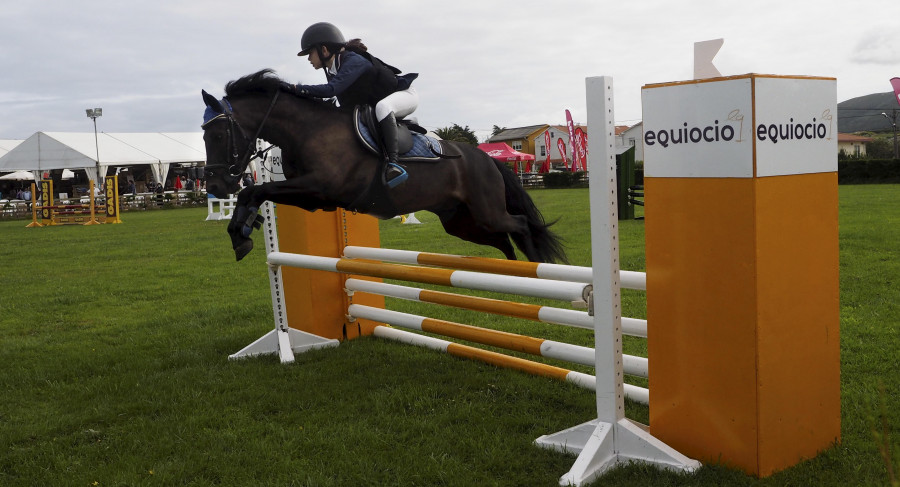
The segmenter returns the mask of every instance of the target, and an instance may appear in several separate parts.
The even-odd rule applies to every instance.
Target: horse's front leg
[[[227,230],[231,238],[236,260],[240,261],[244,257],[253,249],[253,242],[250,238],[253,228],[260,228],[264,220],[262,216],[257,213],[261,202],[255,202],[254,194],[259,186],[249,186],[238,193],[238,197],[233,214],[228,226]]]
[[[236,259],[240,262],[253,248],[253,241],[249,238],[254,228],[259,229],[265,220],[258,212],[263,203],[270,201],[280,204],[287,204],[311,211],[320,208],[319,199],[309,193],[310,189],[296,179],[286,181],[270,182],[248,187],[239,192],[233,215],[228,227],[228,232],[231,238]]]

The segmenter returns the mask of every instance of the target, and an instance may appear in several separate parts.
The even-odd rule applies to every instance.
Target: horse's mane
[[[264,69],[254,73],[226,83],[225,91],[227,96],[234,96],[251,93],[260,93],[271,94],[278,90],[282,80],[276,75],[272,69]]]
[[[236,96],[248,94],[262,94],[273,95],[276,91],[280,90],[284,81],[276,75],[273,69],[267,68],[231,81],[226,84],[225,89],[226,96]],[[333,107],[334,105],[327,101],[314,98],[300,97],[291,93],[282,92],[282,95],[287,95],[305,99],[312,102],[319,103],[325,106]]]

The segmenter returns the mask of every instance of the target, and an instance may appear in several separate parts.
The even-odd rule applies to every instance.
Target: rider
[[[412,73],[400,76],[400,70],[386,64],[370,54],[360,39],[353,39],[347,42],[338,27],[326,22],[319,22],[308,27],[302,35],[300,56],[308,56],[308,60],[315,69],[324,68],[328,84],[312,85],[287,85],[287,89],[297,94],[321,98],[336,98],[342,107],[349,108],[361,104],[374,105],[376,118],[379,122],[387,156],[383,179],[390,188],[406,180],[406,172],[398,163],[397,118],[401,119],[413,113],[418,105],[418,96],[411,84],[418,74]]]

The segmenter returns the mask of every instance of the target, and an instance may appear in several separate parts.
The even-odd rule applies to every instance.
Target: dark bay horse
[[[207,155],[206,176],[208,193],[222,196],[237,192],[240,179],[256,150],[256,138],[262,139],[281,148],[285,181],[270,182],[248,187],[239,192],[235,210],[228,228],[237,260],[241,260],[254,247],[249,235],[258,222],[257,210],[266,201],[299,207],[311,211],[344,208],[383,218],[424,210],[437,215],[447,233],[467,241],[498,248],[507,259],[517,259],[510,238],[529,260],[537,262],[566,261],[563,247],[511,170],[474,146],[441,140],[442,149],[450,158],[432,162],[403,162],[410,177],[405,183],[389,190],[381,184],[381,158],[363,147],[357,136],[351,114],[325,101],[300,97],[279,90],[283,82],[269,70],[263,70],[226,84],[226,98],[221,101],[203,91],[203,98],[208,108],[203,127]]]

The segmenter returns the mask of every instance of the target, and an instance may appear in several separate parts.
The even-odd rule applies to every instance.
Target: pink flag
[[[890,80],[892,86],[896,97],[897,99],[899,105],[900,103],[900,77],[895,77]]]
[[[560,154],[564,163],[564,167],[568,167],[568,161],[566,151],[566,146],[565,141],[561,139],[557,139],[557,147]]]
[[[570,111],[567,109],[565,110],[566,118],[566,122],[568,131],[569,139],[569,143],[573,150],[572,156],[572,160],[573,164],[571,168],[573,172],[577,169],[577,152],[575,149],[575,138],[574,125]]]
[[[575,147],[574,149],[578,157],[578,162],[580,167],[582,171],[587,171],[586,137],[584,132],[582,128],[578,127],[575,131]]]
[[[551,152],[550,145],[551,147],[551,139],[550,132],[548,129],[544,134],[544,140],[546,151],[546,159],[544,162],[540,172],[544,173],[549,172],[550,168]]]

